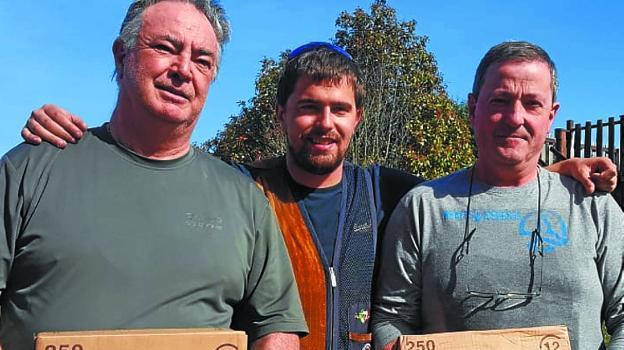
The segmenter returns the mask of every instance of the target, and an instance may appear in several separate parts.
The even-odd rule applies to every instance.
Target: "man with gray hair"
[[[223,44],[227,41],[229,32],[222,8],[213,1],[137,0],[130,6],[119,37],[112,45],[120,94],[110,122],[86,132],[82,142],[63,151],[49,145],[21,145],[8,152],[0,162],[0,309],[0,343],[5,350],[25,350],[33,348],[33,334],[44,331],[149,328],[218,327],[241,329],[247,333],[253,349],[299,349],[298,333],[306,333],[306,327],[284,242],[267,200],[253,183],[223,162],[192,150],[189,140],[217,70]]]
[[[301,349],[365,349],[371,346],[370,321],[370,299],[377,244],[382,238],[389,215],[401,196],[421,180],[411,175],[377,165],[362,168],[345,160],[350,141],[361,120],[366,91],[359,68],[351,55],[342,48],[327,42],[310,42],[292,50],[281,73],[278,85],[276,118],[287,137],[287,153],[282,157],[258,161],[251,165],[236,165],[242,171],[255,179],[263,189],[274,209],[290,255],[310,333],[301,342]],[[32,114],[24,135],[29,142],[37,142],[35,135],[62,148],[58,141],[76,142],[62,137],[73,134],[77,140],[81,137],[73,128],[86,130],[84,123],[70,113],[52,105],[47,105]],[[597,181],[598,188],[609,189],[615,174],[607,158],[575,159],[559,163],[556,170],[577,176],[593,187],[592,179]]]
[[[382,248],[377,292],[373,306],[373,330],[378,348],[390,349],[400,334],[424,334],[448,331],[527,327],[564,324],[568,327],[573,350],[599,349],[602,345],[601,324],[605,323],[612,338],[608,349],[624,349],[624,280],[622,271],[624,259],[624,215],[611,196],[605,193],[585,197],[580,183],[537,166],[540,152],[559,106],[555,99],[557,84],[555,65],[543,48],[527,42],[504,42],[490,49],[478,67],[472,92],[468,100],[470,120],[474,130],[479,155],[475,165],[439,179],[424,183],[407,194],[392,214]]]

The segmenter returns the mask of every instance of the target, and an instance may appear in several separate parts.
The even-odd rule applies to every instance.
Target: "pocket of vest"
[[[360,333],[348,332],[349,340],[348,350],[372,350],[372,333]]]
[[[362,343],[368,343],[372,342],[372,333],[359,333],[349,332],[349,339],[351,342]]]

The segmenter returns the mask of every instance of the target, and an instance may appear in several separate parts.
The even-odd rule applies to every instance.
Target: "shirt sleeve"
[[[253,169],[254,168],[249,165],[241,163],[226,161],[226,163],[249,178],[253,179]]]
[[[2,213],[0,217],[0,226],[2,230],[0,237],[0,295],[5,292],[15,252],[16,244],[16,238],[22,222],[20,212],[23,201],[20,200],[19,187],[16,182],[16,170],[6,155],[0,161],[0,209]]]
[[[282,236],[271,209],[267,203],[258,216],[256,231],[256,241],[254,247],[252,264],[245,293],[245,298],[235,311],[235,324],[247,332],[250,343],[261,337],[271,333],[279,332],[307,334],[308,331],[300,302],[299,295],[289,259]]]
[[[611,341],[608,347],[609,350],[624,349],[624,225],[624,214],[610,194],[605,194],[596,198],[596,202],[602,202],[601,208],[595,208],[594,212],[598,215],[600,234],[597,247],[597,267],[602,286],[604,298],[602,313],[608,332],[611,336]]]
[[[372,320],[373,336],[375,340],[376,348],[381,349],[386,344],[394,340],[402,334],[414,334],[419,327],[420,320],[421,278],[421,259],[418,226],[418,217],[413,214],[418,212],[410,193],[409,193],[397,206],[391,217],[387,227],[381,250],[380,261],[380,272],[377,280],[373,306]]]

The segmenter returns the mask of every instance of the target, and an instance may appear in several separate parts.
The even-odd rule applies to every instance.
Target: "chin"
[[[331,173],[341,166],[344,159],[344,157],[340,157],[335,154],[311,154],[309,152],[291,152],[294,162],[300,167],[310,173],[317,175],[325,175]]]
[[[522,166],[526,164],[526,158],[514,157],[498,157],[498,159],[497,163],[504,166],[511,168],[515,168],[519,166]]]
[[[162,121],[174,124],[186,124],[193,123],[198,117],[198,115],[195,115],[184,109],[176,106],[164,106],[155,112],[155,113]]]
[[[319,174],[325,174],[330,173],[336,169],[340,165],[342,161],[336,155],[332,154],[326,155],[308,155],[304,161],[307,168],[310,169],[315,169],[314,173]]]
[[[500,147],[493,156],[499,159],[507,160],[512,162],[515,161],[520,161],[526,159],[526,152],[521,152],[523,151],[516,149],[518,148],[504,148],[500,149]]]

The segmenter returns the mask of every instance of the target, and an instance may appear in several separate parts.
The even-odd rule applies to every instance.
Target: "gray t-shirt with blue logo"
[[[605,321],[613,339],[609,349],[624,349],[624,281],[622,275],[624,256],[624,214],[609,194],[585,196],[582,186],[571,179],[540,169],[539,179],[520,187],[492,187],[474,179],[470,203],[469,220],[466,220],[471,170],[463,170],[443,178],[425,183],[408,193],[397,207],[388,225],[381,255],[381,270],[377,283],[378,290],[373,310],[373,327],[377,345],[386,344],[401,334],[423,334],[447,331],[496,329],[565,324],[569,328],[572,345],[575,350],[598,349],[602,343],[601,322]],[[541,224],[540,235],[533,234],[537,226],[539,213]],[[540,250],[539,236],[544,240]]]

